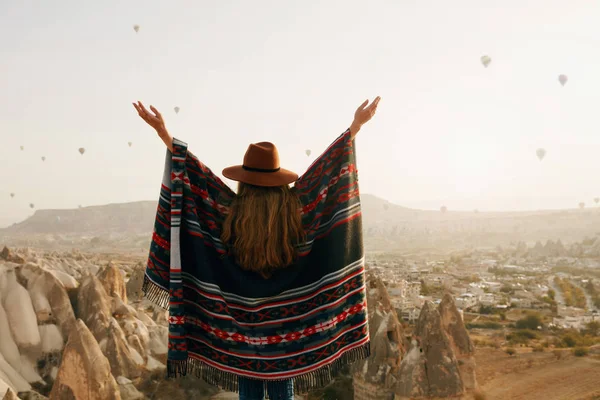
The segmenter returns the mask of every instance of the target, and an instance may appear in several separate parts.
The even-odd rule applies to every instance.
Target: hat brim
[[[269,187],[273,187],[287,185],[297,181],[298,175],[291,171],[281,168],[276,172],[263,172],[249,171],[244,169],[242,165],[236,165],[223,169],[222,175],[231,180],[257,186]]]

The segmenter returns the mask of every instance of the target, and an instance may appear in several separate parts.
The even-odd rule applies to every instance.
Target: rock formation
[[[4,400],[19,400],[19,399],[16,394],[12,389],[8,388],[7,389],[4,393],[5,393],[3,398],[1,399]],[[0,396],[3,392],[2,391],[2,389],[0,384]]]
[[[40,254],[27,250],[7,251],[3,253],[21,257],[25,262],[18,264],[0,259],[0,399],[9,388],[24,399],[45,399],[33,389],[50,394],[57,399],[123,398],[127,400],[143,399],[145,395],[138,391],[141,379],[146,383],[148,377],[163,376],[166,362],[168,326],[164,313],[154,313],[158,322],[146,313],[149,309],[147,301],[127,304],[129,298],[123,278],[131,270],[126,266],[109,265],[101,269],[92,263],[100,263],[95,257],[85,256],[74,252],[62,253],[53,252]],[[156,391],[156,384],[145,386],[145,390]],[[98,397],[87,396],[93,391]],[[74,308],[80,318],[77,323]],[[99,270],[100,280],[94,273]],[[107,289],[114,295],[109,297]]]
[[[475,347],[464,325],[453,298],[450,294],[445,294],[442,299],[438,307],[442,328],[448,338],[455,356],[458,362],[461,379],[465,389],[472,390],[477,388],[477,384],[475,370],[475,358],[474,360]]]
[[[41,344],[41,339],[39,333],[36,313],[29,293],[17,280],[14,268],[6,273],[7,280],[6,295],[4,297],[3,305],[6,313],[12,336],[19,348],[25,348],[29,349],[37,347]]]
[[[365,399],[388,399],[393,393],[396,377],[404,351],[402,328],[395,311],[391,304],[385,285],[379,278],[369,276],[367,280],[368,290],[368,296],[367,301],[369,317],[369,329],[371,340],[371,354],[368,359],[355,363],[352,367],[355,391],[354,398],[358,400]]]
[[[112,315],[111,310],[111,302],[105,290],[103,285],[96,276],[90,274],[83,279],[80,286],[77,298],[77,317],[83,320],[99,343],[106,338],[110,321]]]
[[[113,317],[110,322],[108,335],[104,353],[105,353],[110,365],[112,374],[129,378],[139,377],[141,374],[141,368],[144,364],[143,358],[137,352],[137,351],[129,346],[124,333],[116,320]]]
[[[422,308],[409,351],[401,363],[396,388],[397,398],[442,397],[457,396],[463,394],[468,387],[476,387],[473,361],[465,367],[466,385],[463,381],[460,363],[455,353],[459,353],[462,360],[472,361],[473,345],[464,330],[464,326],[452,299],[446,295],[438,310],[432,302],[426,302]]]
[[[397,398],[444,397],[459,395],[477,387],[475,375],[474,346],[468,334],[453,298],[449,293],[444,296],[438,308],[432,302],[426,302],[422,309],[411,342],[405,345],[402,327],[392,306],[385,286],[379,278],[369,276],[367,280],[368,298],[369,325],[371,340],[371,356],[366,360],[355,363],[352,368],[354,380],[354,398],[358,400],[365,399],[388,399],[395,394]]]
[[[20,278],[26,283],[29,293],[40,300],[38,300],[49,305],[51,314],[47,322],[52,322],[59,326],[62,334],[65,338],[69,336],[71,330],[75,323],[75,316],[67,290],[62,281],[53,273],[33,264],[27,264],[17,269]]]
[[[97,276],[103,285],[106,292],[111,296],[117,295],[123,302],[123,303],[127,304],[127,294],[122,272],[116,265],[111,262],[100,270],[97,275]]]
[[[115,379],[111,373],[111,368],[108,360],[104,355],[93,335],[82,320],[78,319],[68,339],[54,385],[50,394],[50,400],[74,399],[79,400],[121,400],[119,388]]]
[[[8,247],[5,246],[1,252],[0,253],[0,259],[17,264],[23,264],[26,260],[21,256],[17,254],[13,254]]]
[[[137,298],[141,298],[143,294],[141,289],[142,287],[145,271],[141,264],[134,268],[128,281],[126,285],[126,289],[127,293],[130,297]]]

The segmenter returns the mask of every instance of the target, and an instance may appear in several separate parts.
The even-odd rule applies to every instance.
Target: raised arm
[[[350,129],[352,140],[354,138],[364,124],[370,120],[374,115],[377,109],[380,99],[382,99],[378,95],[370,105],[368,99],[363,102],[357,109],[355,112],[354,119],[349,129]]]
[[[137,111],[140,117],[149,125],[156,130],[157,134],[162,140],[170,151],[173,152],[173,137],[169,133],[166,127],[162,116],[158,110],[151,105],[150,108],[152,112],[149,112],[139,100],[137,103],[132,103],[134,107]]]

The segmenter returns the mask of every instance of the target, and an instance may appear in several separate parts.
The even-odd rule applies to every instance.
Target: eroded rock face
[[[450,294],[445,294],[440,303],[438,309],[440,315],[442,328],[447,336],[456,358],[457,358],[461,377],[465,389],[475,389],[477,385],[475,370],[475,347],[465,327],[460,314],[455,304],[454,299]]]
[[[111,373],[111,368],[108,360],[103,354],[94,336],[82,320],[78,319],[69,337],[62,359],[54,385],[50,394],[50,400],[65,400],[69,399],[80,400],[121,400],[119,388],[115,379]]]
[[[112,318],[110,323],[105,352],[110,364],[111,370],[114,376],[122,376],[128,378],[133,378],[141,376],[141,368],[136,362],[130,349],[124,333],[116,320]]]
[[[118,383],[122,400],[141,400],[145,399],[144,394],[138,391],[136,387],[133,385],[132,381],[122,376],[120,376],[116,379]]]
[[[138,299],[142,298],[142,286],[144,277],[145,269],[141,265],[134,268],[128,281],[126,284],[126,290],[129,297],[132,298]]]
[[[6,245],[0,253],[0,259],[17,264],[24,264],[26,261],[21,255],[13,253]]]
[[[77,298],[77,317],[83,320],[93,334],[97,341],[99,342],[106,338],[111,317],[111,301],[99,279],[93,275],[89,275],[82,279]]]
[[[395,311],[392,306],[385,286],[381,280],[370,276],[367,281],[368,291],[367,305],[368,305],[371,356],[367,359],[357,362],[352,367],[352,373],[354,377],[355,395],[356,400],[364,398],[374,398],[371,390],[365,392],[359,389],[369,386],[377,387],[377,398],[388,398],[392,395],[394,386],[396,382],[396,377],[404,351],[402,328]]]
[[[401,363],[398,375],[398,379],[395,390],[398,399],[419,397],[424,396],[428,389],[425,362],[425,358],[419,345],[416,338],[413,338],[410,344],[407,352]]]
[[[459,395],[464,393],[464,386],[462,381],[458,363],[449,338],[442,325],[440,311],[430,302],[426,302],[423,307],[415,331],[416,335],[407,356],[402,360],[396,392],[400,397],[446,397]]]
[[[18,396],[16,394],[12,389],[8,388],[2,400],[19,400]]]
[[[417,326],[416,332],[420,342],[420,347],[425,355],[425,359],[427,370],[428,394],[435,396],[449,396],[462,393],[464,389],[458,368],[458,362],[455,356],[450,340],[448,336],[442,327],[441,317],[439,312],[430,301],[422,311]]]
[[[7,289],[3,304],[6,315],[12,334],[14,340],[20,349],[35,348],[41,344],[41,340],[37,326],[37,316],[31,298],[27,289],[18,282],[15,271],[11,270],[6,273]]]
[[[113,263],[109,263],[99,271],[97,275],[105,289],[106,293],[110,296],[116,295],[119,296],[122,301],[127,305],[127,297],[126,286],[123,277],[123,275],[119,268]]]
[[[60,329],[63,336],[68,337],[72,328],[75,323],[75,315],[70,300],[69,296],[62,282],[52,273],[34,264],[27,264],[17,269],[19,276],[26,281],[29,292],[34,294],[37,299],[42,299],[41,303],[47,302],[50,307],[51,315],[47,316],[49,320],[54,321]],[[39,310],[38,314],[43,314],[43,310]]]

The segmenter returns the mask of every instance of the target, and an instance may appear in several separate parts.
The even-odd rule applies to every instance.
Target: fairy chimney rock
[[[77,400],[121,400],[119,388],[111,372],[111,368],[108,360],[103,354],[95,338],[82,320],[78,319],[70,335],[63,354],[62,359],[49,399],[54,400],[72,399]]]
[[[461,378],[465,389],[475,389],[477,386],[475,371],[475,347],[464,325],[464,323],[452,296],[448,293],[444,295],[438,307],[442,328],[446,334],[449,340],[454,353],[458,361]]]
[[[111,295],[117,294],[126,305],[127,301],[127,295],[126,286],[124,280],[123,275],[120,269],[113,263],[111,262],[108,264],[99,271],[97,275],[104,287],[107,294]]]
[[[396,393],[399,398],[437,397],[457,396],[464,393],[464,389],[457,360],[450,341],[442,325],[440,313],[433,303],[427,301],[422,308],[415,331],[416,335],[406,356],[400,365],[399,380],[396,386]]]
[[[101,341],[102,339],[106,338],[110,321],[112,317],[111,313],[112,303],[103,285],[97,277],[91,274],[84,277],[78,290],[77,303],[77,317],[83,320],[93,334],[97,341]]]
[[[367,282],[368,294],[367,302],[369,311],[369,331],[371,339],[370,348],[371,354],[369,358],[355,363],[352,368],[354,379],[355,399],[359,400],[366,399],[386,399],[392,394],[404,347],[402,343],[402,327],[392,306],[385,286],[381,280],[370,276]]]

